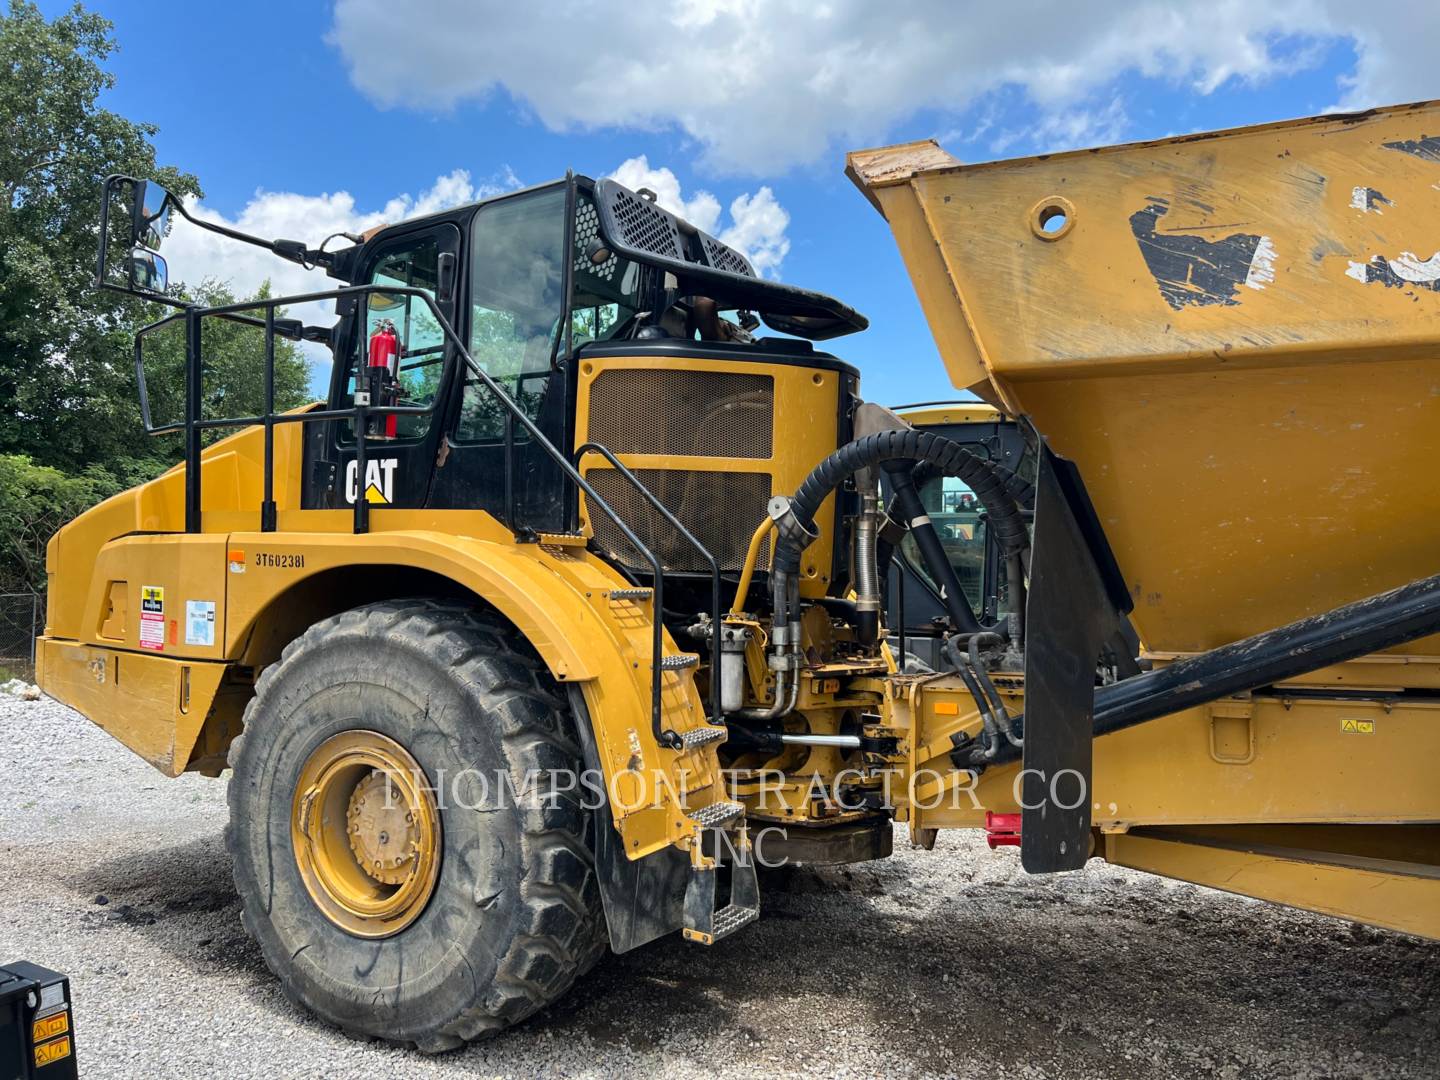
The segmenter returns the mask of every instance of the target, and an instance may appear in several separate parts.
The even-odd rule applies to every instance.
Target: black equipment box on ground
[[[77,1076],[69,981],[65,975],[23,961],[0,966],[0,1080],[74,1080]]]

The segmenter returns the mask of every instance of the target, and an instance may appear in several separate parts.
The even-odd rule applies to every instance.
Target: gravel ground
[[[78,1052],[84,1076],[620,1075],[625,1076],[796,1075],[1018,1077],[1253,1077],[1440,1076],[1440,945],[1106,867],[1043,879],[1024,876],[1012,849],[993,854],[972,836],[943,834],[932,853],[909,851],[898,836],[896,856],[879,864],[831,871],[794,870],[766,879],[762,920],[710,950],[671,938],[605,961],[554,1008],[494,1040],[434,1058],[347,1038],[290,1006],[241,928],[223,841],[225,782],[193,776],[168,781],[79,716],[54,702],[0,698],[0,961],[23,957],[65,971],[73,980]]]

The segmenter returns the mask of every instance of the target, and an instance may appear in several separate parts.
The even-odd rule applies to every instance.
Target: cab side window
[[[371,405],[392,404],[410,407],[431,406],[442,385],[445,356],[444,334],[424,300],[413,295],[388,293],[382,289],[364,297],[363,330],[349,359],[340,408],[352,406],[358,379],[361,388],[371,390]],[[439,247],[433,236],[402,244],[380,256],[367,280],[371,284],[422,289],[434,296],[437,284]],[[432,416],[396,416],[379,425],[381,433],[397,439],[413,439],[426,435]],[[342,437],[351,442],[354,436],[348,431]]]

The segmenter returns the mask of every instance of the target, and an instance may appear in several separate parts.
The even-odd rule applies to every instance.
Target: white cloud
[[[730,207],[731,224],[718,235],[721,241],[745,253],[761,276],[774,276],[781,262],[789,250],[790,243],[785,234],[790,220],[789,214],[778,202],[769,186],[762,186],[753,194],[742,194],[733,200]]]
[[[688,199],[684,197],[679,180],[670,168],[651,166],[646,155],[626,160],[610,174],[618,182],[634,190],[647,188],[655,193],[658,204],[747,255],[760,276],[775,277],[790,246],[786,233],[790,220],[789,214],[779,203],[770,187],[764,185],[754,192],[739,195],[729,204],[729,221],[722,226],[722,209],[719,200],[710,191],[698,190]],[[690,8],[700,7],[698,0],[691,0]]]
[[[1328,5],[1331,27],[1356,39],[1358,60],[1355,72],[1344,80],[1345,90],[1340,106],[1347,109],[1363,109],[1378,105],[1415,101],[1440,96],[1440,79],[1437,75],[1436,54],[1440,44],[1440,5],[1432,2],[1393,5],[1379,4],[1370,9],[1369,18],[1357,18],[1350,5],[1331,0]]]
[[[1336,0],[1214,0],[1201,4],[1132,0],[1078,6],[1071,0],[1018,0],[992,5],[916,0],[902,5],[853,0],[633,0],[624,4],[514,4],[493,0],[412,0],[403,34],[395,34],[395,6],[387,0],[337,0],[329,40],[341,53],[356,86],[381,105],[442,110],[504,91],[553,131],[605,128],[678,129],[699,145],[709,167],[737,172],[772,173],[818,159],[838,141],[850,146],[882,141],[893,126],[924,108],[954,118],[988,92],[1016,87],[1048,117],[1062,118],[1095,95],[1105,100],[1116,77],[1130,71],[1208,94],[1232,79],[1258,83],[1317,61],[1316,43],[1348,38],[1358,54],[1358,67],[1336,96],[1347,107],[1435,95],[1433,51],[1440,29],[1440,4],[1364,5]]]
[[[186,208],[195,216],[266,239],[296,239],[313,247],[335,232],[355,233],[477,200],[521,185],[508,167],[494,178],[477,183],[466,170],[458,169],[437,178],[432,186],[418,195],[399,194],[375,209],[360,209],[351,193],[344,191],[314,195],[260,191],[231,219],[192,199]],[[318,270],[310,271],[259,248],[206,231],[177,218],[163,248],[172,281],[197,284],[205,278],[228,283],[237,296],[250,296],[268,279],[274,295],[293,295],[334,289],[341,284]],[[291,315],[314,325],[329,326],[335,319],[333,302],[318,302],[293,308]],[[304,347],[317,374],[329,365],[330,355],[322,346],[307,343]],[[344,239],[333,242],[332,247],[345,245]]]
[[[1047,148],[1049,153],[1089,146],[1103,145],[1122,141],[1128,124],[1128,118],[1122,98],[1116,97],[1107,105],[1093,108],[1081,107],[1050,113],[1033,127],[1022,130],[1006,129],[992,138],[989,145],[993,153],[1002,154],[1017,141],[1025,139]],[[976,137],[988,129],[980,128]]]

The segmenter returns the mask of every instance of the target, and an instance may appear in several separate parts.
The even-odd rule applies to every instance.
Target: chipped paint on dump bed
[[[1268,284],[1273,283],[1275,276],[1274,266],[1277,252],[1273,242],[1269,236],[1261,236],[1255,250],[1245,281],[1246,286],[1255,290],[1261,290]]]
[[[1393,206],[1393,202],[1379,191],[1372,187],[1361,185],[1352,189],[1351,207],[1366,213],[1373,212],[1377,214],[1383,213],[1381,206]]]
[[[1150,196],[1146,207],[1130,216],[1129,223],[1146,264],[1167,303],[1177,312],[1188,304],[1201,306],[1238,304],[1237,291],[1241,283],[1259,290],[1274,280],[1275,248],[1269,238],[1259,234],[1235,233],[1214,242],[1198,236],[1158,231],[1158,221],[1170,211],[1168,199]]]
[[[1351,261],[1346,272],[1348,276],[1365,283],[1379,282],[1390,288],[1420,288],[1440,292],[1440,251],[1423,261],[1411,252],[1405,252],[1396,258],[1388,259],[1381,255],[1376,255],[1367,263]]]
[[[1440,164],[1440,136],[1423,135],[1417,139],[1386,142],[1382,144],[1384,148],[1410,154],[1425,160]]]

